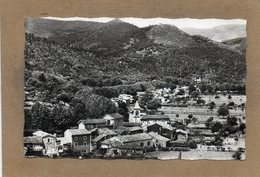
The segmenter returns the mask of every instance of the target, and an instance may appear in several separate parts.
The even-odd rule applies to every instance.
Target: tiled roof
[[[143,115],[144,116],[140,119],[143,121],[144,120],[170,120],[170,118],[166,115]]]
[[[106,120],[102,119],[86,119],[82,120],[78,120],[80,121],[78,123],[82,122],[84,124],[105,124],[106,122]]]
[[[137,126],[133,127],[129,127],[129,130],[132,131],[143,130],[141,127]]]
[[[102,142],[102,144],[107,144],[111,146],[112,147],[119,147],[123,145],[123,143],[117,139],[115,138],[109,138],[111,139],[107,139]]]
[[[105,137],[105,135],[101,135],[97,136],[97,137],[93,139],[93,142],[97,142],[101,140],[101,139]]]
[[[35,132],[34,131],[33,135],[36,136],[42,137],[47,135],[51,135],[49,133],[39,130]]]
[[[115,132],[107,128],[98,128],[98,134],[100,135],[104,134],[102,135],[117,135]]]
[[[169,139],[164,137],[154,132],[149,132],[148,134],[156,139],[160,141],[165,141],[166,142],[171,140]]]
[[[146,133],[140,133],[138,134],[131,135],[127,135],[121,136],[119,137],[120,141],[125,142],[140,141],[145,140],[149,140],[153,138],[148,134]]]
[[[186,136],[182,135],[179,134],[177,140],[176,140],[172,142],[176,142],[181,143],[179,142],[183,143],[181,142],[187,142],[188,138]]]
[[[114,131],[119,135],[123,134],[125,131],[128,135],[129,131],[129,128],[127,127],[124,127],[128,129],[115,129]]]
[[[191,123],[186,126],[189,128],[207,128],[206,125],[201,123],[202,124],[195,124]]]
[[[124,116],[118,113],[114,113],[112,114],[108,114],[115,119],[123,119],[124,117]]]
[[[147,140],[151,140],[152,138],[149,134],[145,133],[140,133],[138,134],[130,135],[126,135],[118,136],[108,139],[109,140],[115,139],[123,143],[131,142],[140,141]]]
[[[34,144],[42,144],[42,138],[38,136],[31,136],[29,137],[24,137],[24,143],[29,144],[29,143]]]
[[[85,129],[67,129],[66,131],[72,132],[70,133],[73,135],[80,135],[91,134],[91,132]]]
[[[123,126],[130,127],[136,126],[140,126],[141,124],[142,123],[130,122],[123,122]]]
[[[175,129],[171,126],[170,125],[158,122],[151,124],[146,127],[152,126],[156,124],[160,126],[165,129],[171,130],[171,131]]]

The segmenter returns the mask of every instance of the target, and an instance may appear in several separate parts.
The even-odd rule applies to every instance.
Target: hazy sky
[[[200,19],[182,18],[178,19],[160,18],[136,18],[128,17],[126,18],[118,18],[121,20],[135,25],[139,27],[143,27],[151,25],[160,24],[168,24],[173,25],[179,28],[191,27],[196,28],[212,28],[220,25],[233,24],[239,24],[246,25],[246,20],[240,19],[227,19],[229,20],[223,19],[213,19],[215,18],[207,19]],[[107,22],[113,20],[114,18],[103,17],[97,18],[84,18],[80,17],[62,18],[50,17],[46,17],[44,18],[70,21],[79,20],[86,21]]]

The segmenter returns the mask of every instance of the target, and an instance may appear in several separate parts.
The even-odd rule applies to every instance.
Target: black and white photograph
[[[74,17],[65,18],[53,17],[41,17],[37,18],[27,17],[25,21],[25,40],[24,61],[25,65],[24,82],[24,126],[23,137],[25,158],[44,158],[57,159],[70,158],[83,160],[92,159],[128,159],[143,160],[147,159],[174,160],[246,160],[246,52],[247,44],[246,19],[217,19],[213,18],[205,19],[183,18],[176,19],[164,18],[143,18],[125,17],[121,18],[103,17],[92,18]]]

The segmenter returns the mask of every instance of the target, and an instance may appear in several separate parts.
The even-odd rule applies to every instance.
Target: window
[[[83,145],[86,146],[87,146],[87,142],[83,142]]]
[[[78,141],[78,137],[74,137],[74,141]]]
[[[87,140],[87,136],[84,136],[83,139],[86,140]]]
[[[49,144],[50,140],[50,139],[48,138],[47,140]]]
[[[74,146],[77,147],[78,145],[77,141],[76,143],[75,141]]]
[[[144,146],[144,143],[140,143],[140,146]]]
[[[147,143],[147,146],[150,146],[151,144],[151,142],[149,140]]]

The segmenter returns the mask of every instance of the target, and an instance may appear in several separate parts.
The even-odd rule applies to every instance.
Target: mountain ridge
[[[246,25],[222,25],[211,28],[204,29],[196,28],[183,28],[181,29],[191,35],[201,35],[211,39],[219,42],[227,40],[234,39],[240,37],[246,37]]]

